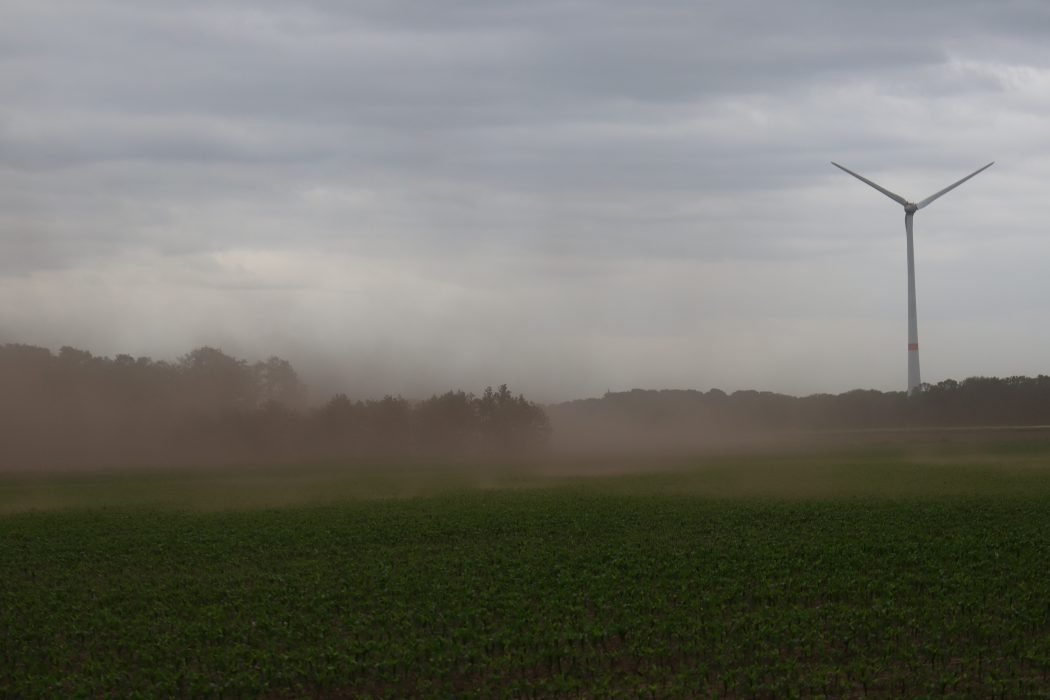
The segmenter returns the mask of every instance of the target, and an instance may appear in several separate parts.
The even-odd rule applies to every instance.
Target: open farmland
[[[2,696],[535,697],[1050,696],[1050,450],[1042,440],[1011,443],[845,452],[712,458],[629,474],[571,477],[506,470],[484,479],[467,469],[446,480],[410,467],[349,476],[321,468],[274,472],[0,476],[0,690]]]

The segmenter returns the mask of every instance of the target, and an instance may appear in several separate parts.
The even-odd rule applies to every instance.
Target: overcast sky
[[[916,265],[923,380],[1050,372],[1050,5],[1043,0],[803,1],[469,0],[212,1],[0,0],[0,340],[171,359],[203,344],[252,360],[275,354],[290,359],[322,394],[427,396],[432,392],[504,383],[534,399],[552,401],[632,388],[765,389],[802,395],[862,388],[903,390],[906,382],[906,273],[902,208],[828,164],[833,159],[916,201],[994,159],[997,165],[916,215]]]

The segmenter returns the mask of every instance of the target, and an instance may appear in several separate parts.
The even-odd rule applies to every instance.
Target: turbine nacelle
[[[913,214],[918,211],[919,207],[916,203],[909,202],[903,206],[906,214]]]

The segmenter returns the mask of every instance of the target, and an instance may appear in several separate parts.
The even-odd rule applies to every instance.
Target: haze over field
[[[1044,374],[1050,353],[1045,186],[1050,170],[1050,7],[1041,2],[708,2],[325,2],[128,3],[103,0],[8,0],[0,12],[0,341],[174,359],[188,348],[210,345],[253,361],[275,354],[289,359],[323,396],[342,390],[354,397],[409,396],[507,383],[538,401],[558,401],[636,387],[757,388],[794,394],[904,388],[905,264],[900,209],[829,165],[832,158],[909,197],[924,197],[994,158],[998,166],[922,214],[915,241],[924,379]]]

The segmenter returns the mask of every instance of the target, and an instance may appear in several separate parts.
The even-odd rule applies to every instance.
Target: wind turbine
[[[903,197],[882,187],[874,182],[832,161],[834,166],[860,180],[903,206],[905,211],[905,224],[907,243],[908,311],[908,386],[907,391],[910,396],[920,388],[920,378],[919,355],[917,328],[915,282],[913,244],[913,219],[915,212],[927,206],[937,199],[993,165],[993,161],[947,187],[917,203],[910,202]]]

